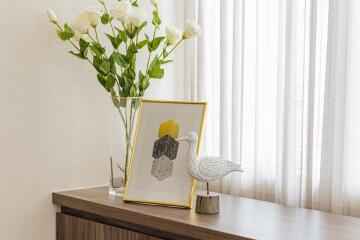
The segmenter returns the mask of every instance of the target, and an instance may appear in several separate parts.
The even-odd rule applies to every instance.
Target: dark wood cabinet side
[[[59,240],[161,240],[161,239],[144,234],[103,224],[72,216],[61,213],[57,213],[56,218],[56,239]]]

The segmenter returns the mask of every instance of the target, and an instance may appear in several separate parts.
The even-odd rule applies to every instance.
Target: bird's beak
[[[186,138],[184,137],[180,137],[175,139],[178,141],[186,141]]]

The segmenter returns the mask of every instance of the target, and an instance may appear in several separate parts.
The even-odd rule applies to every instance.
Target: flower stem
[[[126,104],[125,111],[125,116],[126,124],[125,128],[126,134],[126,147],[125,152],[126,150],[125,163],[125,184],[127,180],[128,168],[128,164],[129,150],[129,146],[130,138],[128,130],[129,129],[128,120],[128,114],[127,107],[128,109],[128,104]]]
[[[128,48],[127,42],[127,40],[124,42],[126,47],[126,53]],[[122,23],[123,28],[125,31],[125,26],[123,22]]]
[[[152,52],[153,51],[149,51],[149,55],[148,56],[146,70],[145,74],[147,74],[150,60]],[[157,27],[155,26],[153,34],[152,41],[153,41],[156,35]]]
[[[183,40],[182,38],[175,46],[174,44],[174,46],[169,52],[169,54],[168,52],[166,57],[163,55],[163,53],[159,56],[161,57],[162,55],[163,59],[161,60],[163,60],[173,52],[177,47]]]
[[[94,30],[97,42],[100,43],[98,36],[97,28],[94,28]]]
[[[110,20],[110,23],[109,21],[111,29],[114,37],[115,37],[115,33],[114,28],[112,22],[112,20]],[[109,13],[104,3],[103,5],[106,13],[109,14]]]
[[[89,32],[87,34],[92,41],[100,45],[101,46],[102,46],[99,40],[98,35],[96,28],[94,28],[95,33],[96,37],[96,39],[95,39],[91,36]],[[105,59],[107,59],[108,61],[109,58],[105,52],[104,55]]]
[[[71,39],[68,39],[68,40],[74,48],[80,52],[79,46],[78,48]],[[56,25],[62,32],[63,30],[61,27],[57,22]],[[86,59],[92,66],[93,64],[87,57]]]
[[[113,168],[113,164],[112,157],[110,157],[110,164],[111,174],[110,172],[111,176],[111,184],[113,188],[114,186],[114,179]]]
[[[132,148],[131,142],[133,133],[133,129],[135,118],[135,113],[136,109],[134,109],[134,102],[130,101],[130,115],[129,122],[130,122],[126,130],[128,133],[127,132],[126,147],[126,153],[125,172],[125,184],[128,180],[128,175],[130,159],[132,156],[133,146]]]

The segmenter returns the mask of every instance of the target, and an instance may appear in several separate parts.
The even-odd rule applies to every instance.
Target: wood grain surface
[[[128,230],[110,226],[79,218],[60,213],[57,213],[57,240],[162,240],[158,238]]]
[[[220,213],[207,215],[197,214],[194,210],[155,206],[132,203],[124,203],[121,198],[108,195],[106,187],[84,189],[53,193],[53,203],[66,207],[98,215],[107,218],[115,219],[161,231],[169,232],[186,237],[211,240],[216,239],[337,239],[360,239],[360,219],[358,218],[336,215],[312,210],[288,207],[268,202],[220,194]]]

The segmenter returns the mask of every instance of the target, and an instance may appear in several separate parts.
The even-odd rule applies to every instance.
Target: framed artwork
[[[197,153],[199,153],[202,135],[204,127],[207,108],[207,102],[191,102],[143,100],[141,106],[135,134],[134,147],[133,155],[130,162],[129,176],[124,196],[124,201],[175,206],[182,207],[191,207],[192,201],[192,197],[195,186],[195,180],[188,174],[187,167],[187,157],[189,146],[184,142],[178,142],[177,138],[192,132],[198,133],[199,137],[197,148]]]

